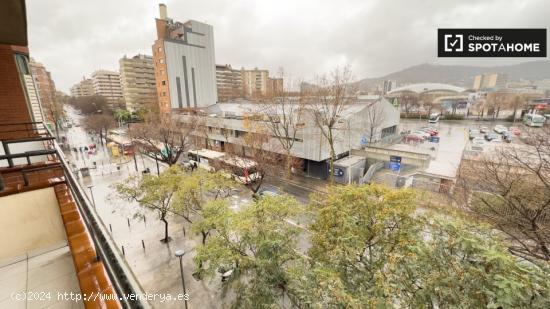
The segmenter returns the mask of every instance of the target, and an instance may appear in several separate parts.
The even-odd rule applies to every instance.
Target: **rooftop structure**
[[[392,90],[387,93],[389,95],[395,95],[404,92],[412,92],[418,94],[433,93],[437,92],[446,93],[461,93],[467,91],[464,88],[446,84],[436,83],[420,83],[416,84],[412,84],[396,88]]]

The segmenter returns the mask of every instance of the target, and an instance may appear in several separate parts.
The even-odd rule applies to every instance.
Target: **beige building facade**
[[[120,103],[123,99],[119,73],[117,72],[105,70],[98,70],[94,72],[93,71],[92,76],[93,90],[95,95],[105,97],[110,104]]]
[[[152,106],[157,104],[157,90],[152,56],[140,54],[129,58],[125,56],[119,60],[120,68],[120,81],[124,100],[127,110],[133,112],[143,108],[151,108]]]
[[[250,98],[254,98],[264,96],[267,94],[268,89],[269,71],[256,68],[252,70],[247,70],[243,68],[242,70],[243,88],[244,93],[245,97]]]
[[[77,97],[88,96],[93,96],[94,92],[93,81],[90,79],[82,78],[84,79],[80,82],[72,86],[70,89],[71,96]]]
[[[233,69],[230,65],[216,65],[216,82],[217,86],[218,98],[219,102],[225,102],[234,99],[243,97],[243,82],[242,71],[237,69]]]

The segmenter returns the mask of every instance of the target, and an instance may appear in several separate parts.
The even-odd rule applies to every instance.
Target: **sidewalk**
[[[289,184],[293,186],[301,188],[309,191],[323,193],[327,193],[327,189],[330,181],[299,175],[293,174],[291,179],[286,178],[281,175],[269,175],[268,177],[272,180],[274,180],[282,185]]]

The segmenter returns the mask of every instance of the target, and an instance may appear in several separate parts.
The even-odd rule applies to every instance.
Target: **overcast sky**
[[[216,63],[249,68],[266,68],[274,73],[281,67],[294,79],[310,79],[315,75],[346,64],[351,65],[355,78],[378,77],[414,65],[424,63],[493,65],[519,62],[513,59],[469,59],[437,60],[437,28],[449,27],[478,28],[533,27],[550,28],[548,0],[366,0],[180,0],[163,2],[168,5],[168,16],[179,21],[192,19],[213,24],[216,53]],[[29,43],[31,56],[44,63],[60,90],[67,92],[70,86],[97,69],[118,69],[118,61],[122,56],[140,53],[151,54],[151,46],[156,37],[154,17],[158,17],[158,0],[27,0]]]

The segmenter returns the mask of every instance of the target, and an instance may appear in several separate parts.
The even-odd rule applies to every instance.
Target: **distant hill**
[[[369,78],[363,79],[357,82],[360,90],[370,90],[381,84],[385,80],[389,79],[397,81],[398,86],[405,83],[436,82],[445,83],[468,88],[472,87],[473,83],[473,79],[475,75],[486,73],[503,73],[508,75],[508,81],[513,81],[523,79],[531,80],[550,79],[550,61],[544,60],[540,60],[505,66],[482,67],[478,66],[444,65],[429,64],[427,63],[414,66],[377,78]]]

